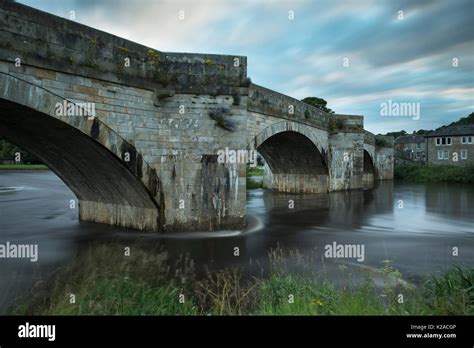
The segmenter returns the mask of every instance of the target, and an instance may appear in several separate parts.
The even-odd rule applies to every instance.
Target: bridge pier
[[[157,208],[135,207],[128,205],[120,205],[112,203],[102,202],[95,202],[84,200],[79,200],[79,219],[83,221],[87,221],[119,226],[124,227],[130,227],[141,230],[159,230],[160,228],[159,224],[160,218],[159,210]]]
[[[250,149],[258,150],[265,158],[273,173],[269,186],[275,190],[296,193],[314,193],[340,190],[361,189],[370,178],[364,158],[366,150],[372,161],[375,180],[393,179],[393,159],[391,146],[377,147],[373,135],[363,131],[363,116],[333,115],[283,94],[252,84],[247,77],[247,59],[243,56],[162,52],[59,17],[36,10],[15,2],[3,2],[0,12],[0,136],[40,158],[69,186],[79,200],[79,218],[83,220],[153,231],[177,231],[239,229],[245,226],[246,204],[246,163],[217,163],[218,151],[228,148],[236,151]],[[89,104],[96,115],[57,115],[57,105]],[[124,60],[131,62],[127,67],[123,65]]]
[[[363,157],[364,133],[360,132],[340,132],[332,134],[329,139],[330,153],[330,180],[329,191],[333,191],[359,189],[363,188]]]

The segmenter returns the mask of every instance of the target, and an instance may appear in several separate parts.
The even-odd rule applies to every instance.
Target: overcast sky
[[[90,1],[58,0],[22,0],[21,3],[67,18],[75,11],[76,21],[163,51],[232,54],[246,55],[248,59],[248,76],[256,83],[299,99],[309,96],[317,96],[326,99],[329,107],[338,113],[365,115],[365,128],[376,133],[405,129],[410,132],[417,129],[433,129],[474,112],[474,0],[424,1],[407,0],[397,1],[366,0],[324,1],[249,1],[201,0],[197,1],[105,0]],[[381,104],[389,101],[397,103],[420,103],[420,118],[380,116]],[[453,67],[453,58],[458,58],[458,67]],[[179,20],[180,11],[184,11],[184,20]]]

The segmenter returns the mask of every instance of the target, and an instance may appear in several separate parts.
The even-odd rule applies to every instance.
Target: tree
[[[395,139],[401,136],[407,135],[407,132],[404,130],[400,130],[402,131],[390,132],[389,132],[384,135],[388,136],[391,136],[395,138]]]
[[[41,163],[41,161],[35,157],[25,151],[14,145],[4,140],[0,140],[0,160],[15,160],[16,154],[16,153],[20,153],[21,155],[21,162],[24,163]]]
[[[327,101],[321,98],[315,97],[307,97],[301,100],[302,101],[319,109],[327,113],[335,114],[334,113],[334,111],[326,106],[327,105]]]
[[[460,118],[459,120],[451,123],[450,125],[463,125],[474,124],[474,112],[471,112],[468,116]]]
[[[424,135],[432,131],[428,130],[421,129],[416,131],[415,130],[414,134],[419,135]]]
[[[474,112],[471,112],[468,116],[464,117],[462,117],[458,120],[449,124],[448,126],[455,125],[463,125],[474,124]],[[402,131],[389,132],[384,135],[390,136],[394,136],[392,137],[396,138],[400,136],[408,135],[406,131],[402,130]],[[421,130],[414,131],[413,134],[416,135],[424,135],[428,133],[432,132],[432,130],[428,130],[420,129]],[[436,128],[439,129],[446,126],[443,126]]]

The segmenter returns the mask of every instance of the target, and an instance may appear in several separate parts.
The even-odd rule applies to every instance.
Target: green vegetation
[[[251,79],[248,77],[247,77],[242,81],[241,86],[242,87],[249,87],[252,83]]]
[[[431,130],[427,130],[422,129],[415,131],[411,134],[407,133],[405,130],[393,132],[389,132],[384,135],[388,136],[392,136],[395,139],[401,136],[412,135],[424,135],[430,132],[431,132]]]
[[[11,170],[12,169],[14,170],[19,169],[23,169],[42,170],[47,169],[49,168],[45,165],[35,164],[0,164],[0,170],[5,169]]]
[[[256,166],[256,167],[247,166],[247,176],[263,176],[264,174],[264,169],[260,167]]]
[[[451,182],[470,183],[474,183],[474,167],[473,165],[465,167],[446,165],[429,165],[407,164],[394,166],[394,180],[402,180],[418,182]]]
[[[448,126],[455,125],[463,125],[474,124],[474,112],[473,112],[468,115],[468,116],[460,118],[458,121],[453,122]]]
[[[451,123],[447,126],[456,125],[463,125],[474,124],[474,111],[467,116],[466,117],[462,117],[457,121]],[[384,134],[388,136],[392,136],[396,139],[398,137],[408,135],[412,135],[403,130],[399,131],[391,132]],[[411,134],[416,135],[424,135],[432,131],[433,130],[427,130],[422,129],[415,131]],[[436,130],[442,127],[444,126],[436,128]]]
[[[265,174],[263,168],[259,167],[258,166],[254,167],[247,166],[246,171],[247,171],[246,176],[247,176],[246,183],[246,188],[249,189],[256,189],[263,188],[263,180],[261,181],[257,181],[252,179],[251,177],[261,177]]]
[[[235,94],[232,96],[233,100],[232,105],[236,106],[240,105],[241,99],[240,95],[239,94]]]
[[[22,163],[41,163],[38,159],[25,151],[14,145],[4,140],[0,140],[0,160],[15,160],[19,152],[20,154],[20,158]]]
[[[313,106],[327,113],[334,114],[334,111],[331,109],[327,107],[327,101],[321,98],[317,97],[307,97],[301,100],[301,101]]]
[[[263,181],[257,181],[252,179],[248,177],[247,176],[246,183],[246,189],[256,189],[263,188]]]
[[[330,121],[329,122],[329,128],[331,132],[336,132],[342,130],[344,127],[344,121],[342,118],[338,117],[331,117]]]
[[[375,143],[376,147],[386,147],[388,146],[387,142],[384,138],[378,137],[376,135],[375,139]]]
[[[351,273],[343,274],[346,283],[336,288],[323,274],[315,274],[314,267],[316,255],[304,255],[296,251],[284,252],[280,247],[269,252],[269,275],[265,277],[245,277],[239,268],[209,271],[200,279],[195,277],[194,264],[189,258],[182,257],[171,267],[166,260],[166,253],[161,249],[152,250],[137,245],[131,247],[130,256],[125,256],[123,246],[115,243],[86,248],[72,263],[64,267],[48,281],[37,283],[21,306],[11,313],[27,315],[193,315],[474,315],[474,270],[455,267],[437,276],[429,277],[416,287],[399,282],[400,273],[390,265],[390,261],[384,259],[382,268],[375,270],[355,270],[365,274],[359,281],[351,280]],[[374,277],[383,278],[383,287],[375,286]],[[346,266],[341,266],[341,272],[349,272]],[[75,302],[71,304],[71,294],[75,294]],[[399,300],[399,294],[403,294],[403,302]]]

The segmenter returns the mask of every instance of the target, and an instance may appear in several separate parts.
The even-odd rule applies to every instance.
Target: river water
[[[198,270],[208,266],[218,268],[238,265],[246,269],[256,269],[248,266],[257,264],[264,273],[268,252],[274,248],[297,249],[302,253],[312,253],[322,257],[324,246],[335,243],[364,245],[365,254],[363,263],[353,259],[339,259],[332,262],[315,263],[314,267],[323,267],[335,275],[336,264],[344,263],[353,267],[381,268],[381,260],[392,260],[394,267],[400,270],[405,279],[417,279],[455,265],[474,266],[474,185],[446,183],[440,184],[424,184],[381,182],[374,190],[342,192],[314,195],[277,194],[264,190],[249,190],[247,194],[248,228],[243,231],[230,231],[179,233],[158,235],[104,225],[78,221],[77,208],[70,208],[70,200],[77,199],[61,180],[50,171],[0,171],[0,243],[38,244],[39,254],[38,262],[22,259],[0,259],[0,315],[16,296],[27,294],[30,288],[54,269],[70,261],[78,250],[93,241],[107,242],[113,240],[131,241],[142,240],[150,244],[161,245],[167,250],[170,260],[187,253],[194,260]],[[235,247],[239,247],[239,256],[235,256]],[[458,248],[458,254],[453,256],[453,248]],[[295,207],[290,209],[290,199]]]

